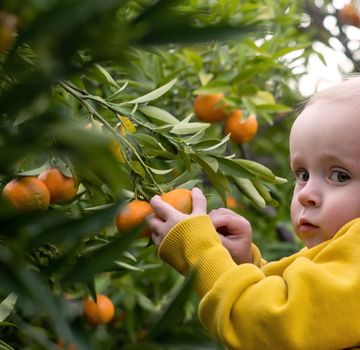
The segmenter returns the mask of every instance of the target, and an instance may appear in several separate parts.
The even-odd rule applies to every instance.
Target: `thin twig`
[[[84,96],[83,91],[73,89],[70,85],[63,81],[61,81],[60,84],[63,88],[77,99],[78,99],[81,104],[92,114],[121,142],[125,143],[128,148],[133,152],[138,160],[145,170],[147,174],[153,183],[161,193],[163,192],[157,183],[151,172],[136,150],[131,143],[124,138],[122,138],[114,128],[97,112],[97,110],[86,101],[84,100],[92,96],[87,94]],[[96,102],[100,102],[99,100],[93,99]]]

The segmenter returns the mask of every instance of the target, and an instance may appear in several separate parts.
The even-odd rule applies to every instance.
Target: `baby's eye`
[[[331,181],[342,183],[343,183],[351,179],[350,175],[343,171],[339,170],[335,170],[331,172],[330,177],[329,177]]]
[[[309,174],[307,170],[301,169],[303,170],[300,170],[296,171],[295,175],[296,179],[300,182],[307,182],[309,179]]]

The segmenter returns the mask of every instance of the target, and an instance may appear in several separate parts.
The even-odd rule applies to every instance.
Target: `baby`
[[[199,315],[201,321],[228,349],[265,350],[293,349],[314,350],[356,348],[360,343],[360,77],[352,77],[314,95],[294,122],[290,135],[290,165],[295,178],[295,185],[291,206],[291,218],[294,231],[307,247],[297,253],[277,261],[266,263],[257,248],[252,242],[252,231],[250,223],[243,217],[223,207],[207,214],[207,202],[201,191],[195,187],[192,191],[193,211],[189,216],[181,213],[156,196],[150,201],[156,214],[147,219],[152,232],[152,239],[157,246],[160,257],[184,275],[194,270],[196,277],[196,290],[200,298]]]

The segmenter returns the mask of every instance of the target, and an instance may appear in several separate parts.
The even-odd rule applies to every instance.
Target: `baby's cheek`
[[[291,220],[293,225],[298,221],[299,211],[300,213],[301,208],[300,204],[295,193],[294,194],[292,198],[290,209]]]

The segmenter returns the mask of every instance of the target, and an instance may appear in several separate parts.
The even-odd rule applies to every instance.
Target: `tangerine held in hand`
[[[186,214],[190,214],[192,211],[192,200],[191,191],[187,189],[179,188],[168,192],[161,195],[161,198],[166,202],[171,205],[176,209],[181,212]]]
[[[4,197],[14,207],[19,210],[47,210],[49,206],[50,202],[50,194],[48,189],[44,183],[34,177],[27,176],[17,179],[15,179],[6,184],[4,188],[2,193]]]

